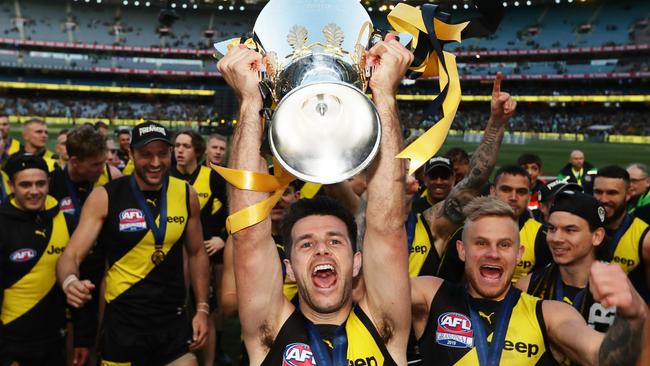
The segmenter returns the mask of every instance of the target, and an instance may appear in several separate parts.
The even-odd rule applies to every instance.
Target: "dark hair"
[[[75,156],[81,160],[88,158],[95,157],[101,154],[106,154],[107,149],[106,142],[106,137],[96,130],[95,130],[93,126],[84,124],[70,130],[67,135],[66,148],[69,157]]]
[[[8,119],[9,117],[10,116],[6,113],[2,111],[0,111],[0,118],[4,118],[3,117]]]
[[[118,129],[116,133],[118,136],[124,134],[126,134],[130,136],[130,132],[129,129]]]
[[[206,145],[205,141],[201,135],[197,132],[193,130],[189,129],[185,129],[177,132],[174,137],[174,144],[178,136],[183,135],[187,135],[191,138],[191,142],[196,155],[199,161],[204,154],[206,149]]]
[[[66,134],[70,131],[68,130],[70,129],[64,128],[60,130],[58,134],[58,136],[64,135],[68,135]]]
[[[469,162],[469,156],[466,150],[463,149],[459,147],[454,147],[447,151],[448,152],[444,155],[454,164],[461,162]]]
[[[494,183],[495,187],[503,174],[506,174],[518,176],[522,176],[526,177],[530,184],[531,178],[529,173],[525,169],[518,165],[504,165],[497,170],[495,174]]]
[[[291,257],[292,242],[291,231],[296,222],[305,217],[310,216],[334,216],[344,222],[347,228],[348,235],[352,246],[353,252],[356,252],[357,232],[357,226],[353,215],[338,202],[335,200],[326,196],[316,196],[311,199],[301,199],[291,205],[288,211],[282,220],[281,229],[282,238],[287,258]]]
[[[207,140],[209,141],[213,139],[221,140],[222,141],[227,142],[227,141],[226,137],[220,134],[215,134],[217,133],[209,135],[209,136]]]
[[[529,153],[525,153],[525,154],[520,155],[517,160],[517,165],[522,166],[528,164],[535,164],[540,168],[542,167],[542,163],[541,159],[538,155]]]
[[[95,130],[99,130],[100,128],[104,128],[109,129],[109,125],[102,121],[96,121],[94,125]]]
[[[609,165],[598,170],[596,177],[612,178],[621,179],[625,181],[626,187],[630,182],[630,177],[628,172],[623,168],[617,165]]]

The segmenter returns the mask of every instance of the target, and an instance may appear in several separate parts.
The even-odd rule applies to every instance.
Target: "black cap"
[[[545,185],[541,185],[538,200],[541,202],[550,202],[558,193],[569,190],[576,192],[582,192],[583,190],[581,186],[576,183],[559,180],[556,180],[552,182]]]
[[[163,126],[157,123],[151,121],[147,121],[134,126],[131,132],[131,139],[130,146],[134,149],[139,149],[143,147],[147,144],[153,141],[163,141],[171,146],[170,132]]]
[[[439,157],[434,157],[429,160],[426,165],[426,169],[425,170],[426,174],[430,174],[434,169],[438,169],[440,168],[448,171],[450,176],[453,172],[453,164],[449,158],[443,157],[437,156]]]
[[[47,164],[42,157],[37,156],[32,154],[24,153],[18,153],[10,156],[5,165],[4,170],[9,177],[13,179],[14,175],[19,172],[23,170],[30,169],[38,169],[42,170],[49,175],[49,172]]]
[[[581,192],[570,190],[564,190],[556,195],[554,203],[550,210],[550,213],[561,211],[562,212],[567,212],[580,217],[587,221],[592,228],[604,227],[605,224],[606,214],[604,207],[592,196]]]

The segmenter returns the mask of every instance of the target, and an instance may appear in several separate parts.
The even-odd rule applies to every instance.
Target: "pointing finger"
[[[492,94],[495,95],[499,95],[499,94],[501,91],[501,82],[503,78],[503,74],[501,72],[497,72],[496,77],[494,82]]]

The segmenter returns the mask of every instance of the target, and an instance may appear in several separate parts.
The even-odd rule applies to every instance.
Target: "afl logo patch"
[[[141,210],[137,209],[126,209],[119,214],[119,232],[132,232],[139,231],[147,229],[145,218]]]
[[[9,257],[12,262],[18,262],[16,263],[26,262],[36,257],[38,253],[34,250],[30,248],[23,248],[15,251],[11,253]]]
[[[471,320],[466,315],[454,312],[448,312],[439,316],[437,321],[436,342],[440,345],[457,348],[473,348],[473,334]]]
[[[309,345],[302,343],[293,343],[286,346],[283,356],[283,366],[311,366],[316,365],[316,363]]]
[[[64,197],[60,202],[60,211],[61,211],[65,214],[75,214],[75,208],[71,198],[69,197]]]

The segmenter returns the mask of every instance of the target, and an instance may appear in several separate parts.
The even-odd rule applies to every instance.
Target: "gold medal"
[[[152,262],[156,265],[158,265],[164,261],[166,256],[164,252],[160,249],[156,249],[153,253],[151,257]]]

